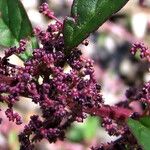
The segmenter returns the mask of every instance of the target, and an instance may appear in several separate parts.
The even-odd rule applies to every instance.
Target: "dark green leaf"
[[[20,40],[21,39],[25,39],[23,38],[30,39],[34,38],[33,33],[33,31],[31,23],[23,6],[20,0],[0,0],[0,45],[6,47],[14,46],[15,44],[17,47]],[[20,56],[24,56],[28,53],[27,52],[24,54]],[[35,43],[37,43],[35,39],[34,42]],[[32,41],[30,42],[33,43]],[[30,55],[29,53],[28,55]],[[27,55],[26,57],[28,57]]]
[[[150,129],[150,117],[148,116],[144,116],[146,117],[140,118],[140,122],[145,126]]]
[[[150,141],[149,143],[150,137],[150,117],[144,117],[139,120],[139,121],[131,119],[128,119],[128,125],[131,131],[136,138],[138,142],[143,148],[145,150],[149,150],[150,146]]]
[[[9,46],[16,45],[19,40],[27,37],[32,36],[32,27],[27,15],[24,8],[19,0],[0,0],[0,36],[0,44],[7,47]]]
[[[63,30],[65,45],[67,49],[71,49],[79,45],[89,34],[95,30],[101,25],[113,14],[120,10],[128,1],[129,0],[74,0],[74,1],[71,12],[71,17],[67,17],[64,22],[64,28]]]

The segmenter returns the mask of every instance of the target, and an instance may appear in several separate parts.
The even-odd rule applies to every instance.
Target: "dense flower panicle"
[[[124,135],[125,134],[127,130],[127,126],[125,125],[126,124],[120,121],[120,126],[116,121],[109,118],[110,117],[104,117],[106,118],[102,118],[102,127],[104,127],[108,133],[108,134],[112,136],[112,135],[115,136]]]
[[[54,16],[54,12],[50,10],[48,4],[46,3],[44,3],[40,6],[39,11],[39,12],[43,14],[49,18],[52,19],[56,20],[58,24],[59,23],[61,25],[63,24]],[[56,28],[55,27],[55,29],[56,29]]]
[[[13,54],[19,54],[25,51],[27,41],[25,40],[20,40],[19,45],[19,47],[12,47],[9,49],[5,51],[5,57],[8,57],[12,55]]]
[[[28,150],[33,149],[33,143],[41,140],[44,138],[51,142],[55,142],[58,138],[62,140],[65,136],[65,129],[74,121],[82,121],[86,116],[83,110],[87,108],[97,108],[101,107],[102,103],[102,97],[100,92],[101,88],[96,82],[94,75],[93,63],[91,60],[83,58],[81,51],[75,48],[66,55],[64,46],[63,37],[61,33],[62,27],[58,22],[54,24],[49,25],[46,31],[42,31],[40,28],[36,28],[34,31],[38,38],[41,44],[41,47],[37,49],[34,49],[32,57],[28,60],[24,62],[24,66],[22,67],[13,65],[9,63],[9,57],[13,54],[18,54],[23,53],[25,49],[26,41],[21,39],[19,47],[14,47],[6,50],[4,57],[0,59],[0,76],[4,79],[0,83],[0,94],[1,98],[0,101],[7,103],[8,107],[6,111],[6,115],[10,121],[14,121],[18,124],[21,124],[21,119],[18,114],[13,112],[13,106],[16,102],[20,100],[20,96],[31,98],[33,102],[39,105],[42,113],[41,116],[32,115],[28,125],[26,125],[23,131],[19,136],[19,140],[21,143],[21,150]],[[47,8],[44,4],[40,9],[41,13],[47,11]],[[66,71],[66,66],[70,66],[70,71]]]
[[[132,46],[131,50],[131,54],[134,55],[136,54],[139,49],[140,52],[140,56],[142,59],[145,58],[150,62],[150,50],[147,48],[149,47],[147,47],[142,43],[136,42],[138,43],[134,43]]]
[[[76,48],[66,52],[62,32],[63,25],[58,19],[53,16],[53,12],[49,11],[48,5],[44,3],[40,8],[40,12],[52,19],[56,20],[55,24],[50,24],[45,32],[39,28],[35,28],[34,32],[38,39],[40,44],[40,48],[34,49],[32,55],[32,57],[25,61],[23,66],[17,66],[9,62],[9,57],[14,54],[18,55],[22,53],[26,50],[26,40],[21,40],[18,47],[12,47],[5,51],[5,56],[0,59],[0,103],[7,103],[8,109],[4,112],[9,120],[14,122],[18,125],[22,124],[21,118],[18,113],[14,113],[13,106],[19,101],[21,96],[30,98],[35,104],[39,105],[41,111],[41,115],[34,115],[30,117],[29,124],[25,125],[24,129],[19,136],[19,140],[21,144],[20,149],[23,150],[30,150],[34,149],[34,143],[43,139],[47,139],[50,143],[54,142],[58,139],[63,140],[65,137],[65,130],[75,121],[82,122],[87,117],[87,113],[94,115],[98,115],[102,117],[102,126],[105,127],[110,135],[120,135],[124,136],[128,130],[123,121],[127,116],[129,118],[130,110],[122,109],[122,115],[119,111],[118,107],[110,107],[104,104],[101,93],[101,86],[96,81],[94,74],[93,61],[82,56],[82,51]],[[134,90],[128,90],[126,94],[128,98],[135,98],[133,99],[149,102],[150,98],[150,83],[146,83],[138,93],[140,94],[135,94]],[[149,51],[141,44],[134,44],[131,53],[135,55],[138,49],[140,49],[142,58],[150,59]],[[111,149],[114,145],[114,149],[117,150],[115,146],[121,147],[121,145],[117,145],[108,144],[109,146],[102,145],[98,150],[105,150],[106,147]],[[84,40],[83,44],[88,46],[88,42]],[[69,71],[65,68],[70,68]],[[120,141],[125,145],[125,142]],[[2,120],[0,117],[0,124]]]
[[[49,8],[48,4],[47,3],[43,3],[39,8],[39,12],[44,14],[45,15],[54,15],[54,12],[50,11]]]
[[[146,82],[142,87],[138,88],[131,88],[126,91],[126,97],[131,100],[137,100],[141,102],[145,102],[150,104],[150,81]]]
[[[6,115],[9,119],[9,121],[14,121],[12,122],[16,121],[17,126],[18,125],[22,124],[21,118],[18,113],[14,113],[12,109],[7,109],[5,113]]]

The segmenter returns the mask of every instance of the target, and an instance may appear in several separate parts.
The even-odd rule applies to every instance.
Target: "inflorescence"
[[[149,63],[150,61],[150,49],[149,51],[148,47],[145,46],[144,43],[138,42],[136,44],[135,42],[132,46],[131,50],[131,54],[134,55],[139,51],[140,55],[140,56],[143,60],[144,58],[148,60]]]
[[[1,102],[7,102],[8,108],[6,111],[6,115],[10,121],[14,121],[18,124],[22,124],[21,118],[18,114],[13,112],[13,107],[15,103],[20,100],[20,96],[31,98],[33,102],[39,105],[41,110],[42,114],[41,116],[35,115],[31,116],[31,119],[28,125],[25,125],[23,132],[19,136],[19,140],[21,143],[21,148],[22,150],[26,149],[29,150],[33,148],[33,143],[41,140],[44,138],[51,142],[55,142],[57,138],[62,139],[65,137],[65,129],[74,121],[81,121],[87,116],[82,110],[86,108],[101,107],[102,99],[100,92],[100,85],[97,84],[94,75],[93,63],[91,60],[83,58],[81,55],[81,51],[77,49],[72,50],[68,56],[65,56],[65,50],[64,46],[63,37],[61,33],[62,26],[58,21],[54,24],[49,25],[46,31],[43,31],[38,28],[34,30],[42,46],[40,48],[34,49],[32,57],[28,60],[24,62],[24,67],[17,66],[9,63],[9,57],[14,54],[22,54],[25,50],[26,44],[26,40],[21,40],[19,47],[13,47],[5,51],[5,56],[0,59],[0,72],[1,80],[0,84]],[[66,72],[66,66],[71,67],[70,71]],[[40,11],[42,11],[42,7],[40,7]],[[41,83],[38,79],[42,79]],[[42,6],[45,8],[45,5]]]
[[[18,125],[22,124],[21,116],[17,113],[13,111],[13,107],[20,99],[20,97],[29,97],[35,104],[39,105],[41,111],[41,115],[32,115],[28,124],[24,126],[24,130],[20,133],[19,138],[21,145],[21,150],[30,150],[34,149],[34,143],[43,139],[47,139],[50,143],[54,142],[58,139],[63,140],[65,137],[65,130],[75,121],[82,122],[86,118],[87,114],[102,116],[102,126],[105,127],[110,135],[126,135],[129,131],[124,122],[125,119],[133,114],[132,110],[128,108],[120,108],[116,106],[112,107],[104,105],[103,99],[101,93],[101,86],[96,81],[94,74],[93,61],[83,58],[81,50],[75,48],[66,53],[62,32],[63,25],[59,20],[54,17],[52,12],[48,9],[48,5],[44,3],[40,8],[40,12],[52,19],[57,21],[53,24],[48,25],[47,31],[44,31],[39,28],[35,28],[34,31],[41,45],[40,47],[33,50],[32,58],[24,62],[24,66],[18,66],[9,62],[9,57],[14,54],[19,55],[25,52],[27,40],[21,40],[18,47],[12,47],[5,51],[5,56],[0,59],[0,102],[7,104],[8,108],[5,113],[9,120],[14,122]],[[140,92],[141,94],[139,99],[143,102],[150,100],[150,83],[146,83]],[[131,53],[135,55],[137,48],[141,48],[141,57],[149,58],[148,50],[140,44],[134,44]],[[133,97],[133,94],[130,89],[127,93],[127,98]],[[0,123],[2,122],[2,118],[0,118]],[[69,71],[65,68],[70,68]],[[107,145],[111,146],[113,145],[109,144]]]

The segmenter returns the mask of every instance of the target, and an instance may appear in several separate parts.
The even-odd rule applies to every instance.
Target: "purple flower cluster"
[[[120,122],[120,126],[116,121],[109,118],[110,117],[104,117],[106,118],[102,118],[102,127],[104,127],[106,131],[107,131],[109,135],[116,135],[114,136],[124,135],[126,133],[127,129],[127,127],[124,122],[123,123],[121,119]]]
[[[132,101],[138,101],[142,103],[145,103],[147,106],[150,105],[150,81],[146,82],[142,87],[135,88],[131,88],[126,91],[126,97]]]
[[[116,140],[109,143],[103,144],[102,144],[99,146],[90,148],[93,150],[126,150],[128,148],[130,150],[136,149],[137,150],[142,150],[141,146],[139,146],[136,140],[133,135],[128,132],[128,134],[127,134],[123,137],[121,137]]]
[[[140,55],[140,56],[142,59],[145,58],[150,62],[150,50],[147,48],[149,47],[147,47],[142,43],[136,42],[138,43],[135,43],[132,45],[131,52],[132,55],[135,55],[139,49]]]
[[[58,23],[62,25],[62,23],[54,16],[54,12],[50,10],[48,4],[47,3],[43,3],[39,8],[39,12],[51,19],[53,19],[57,21]]]
[[[71,50],[66,56],[66,54],[64,46],[63,37],[61,33],[62,27],[57,21],[55,24],[50,24],[45,32],[37,28],[34,30],[41,44],[41,47],[33,50],[33,56],[28,60],[24,62],[24,67],[14,65],[9,62],[9,57],[14,54],[20,54],[25,51],[26,47],[26,41],[21,39],[19,47],[13,47],[7,50],[4,57],[0,59],[0,74],[1,78],[0,85],[0,95],[1,97],[0,102],[4,103],[4,102],[8,105],[8,109],[5,112],[10,121],[14,121],[18,124],[22,124],[21,118],[18,114],[13,112],[13,107],[15,103],[20,100],[20,96],[31,98],[33,102],[39,105],[42,113],[40,117],[36,115],[32,116],[28,125],[25,125],[24,129],[19,136],[19,140],[21,144],[21,150],[28,150],[33,149],[34,143],[43,139],[47,139],[50,143],[54,142],[58,139],[64,140],[65,135],[65,131],[68,126],[74,121],[82,121],[86,116],[83,110],[90,108],[97,108],[101,107],[102,103],[102,97],[100,93],[101,86],[96,83],[94,76],[93,62],[91,60],[83,58],[81,55],[82,54],[80,50],[76,49]],[[66,71],[67,67],[71,67],[69,71]]]
[[[0,58],[0,103],[6,103],[8,107],[5,113],[9,121],[14,121],[18,125],[22,124],[21,116],[13,110],[14,104],[21,100],[20,97],[27,97],[40,107],[41,114],[31,116],[28,124],[24,126],[24,130],[19,134],[20,148],[22,150],[30,150],[34,149],[34,144],[43,139],[47,139],[50,143],[54,142],[58,139],[63,140],[65,137],[65,130],[75,121],[81,122],[86,118],[87,114],[102,116],[102,125],[107,130],[110,135],[122,135],[121,139],[118,143],[126,144],[129,138],[133,138],[134,142],[130,145],[138,146],[134,139],[130,133],[124,121],[127,117],[131,117],[131,114],[135,115],[131,109],[128,109],[129,105],[111,106],[104,105],[101,93],[101,86],[96,82],[94,74],[93,61],[82,56],[82,52],[77,48],[70,50],[66,50],[65,48],[62,31],[63,25],[58,19],[53,16],[53,12],[49,11],[48,5],[44,3],[40,8],[40,12],[52,19],[56,20],[55,24],[50,24],[45,32],[39,28],[35,28],[34,31],[40,43],[40,48],[34,49],[31,58],[30,58],[24,62],[24,66],[20,66],[10,63],[9,58],[14,54],[19,55],[25,52],[26,48],[26,40],[21,40],[18,47],[13,47],[6,50],[4,57]],[[150,96],[150,82],[148,82],[138,91],[128,90],[126,94],[127,98],[131,98],[149,104]],[[140,56],[150,61],[150,54],[148,49],[142,43],[135,43],[130,51],[134,56],[138,49],[140,49]],[[110,150],[122,148],[117,142],[112,144],[103,145],[96,150]],[[88,45],[87,40],[82,44]],[[0,123],[3,121],[0,117]]]

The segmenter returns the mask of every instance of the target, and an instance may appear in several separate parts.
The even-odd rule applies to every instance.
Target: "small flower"
[[[142,43],[136,42],[138,43],[133,44],[131,50],[131,54],[134,55],[135,55],[138,50],[140,51],[140,56],[142,59],[145,58],[150,62],[150,50],[147,48],[149,47],[147,47]]]

